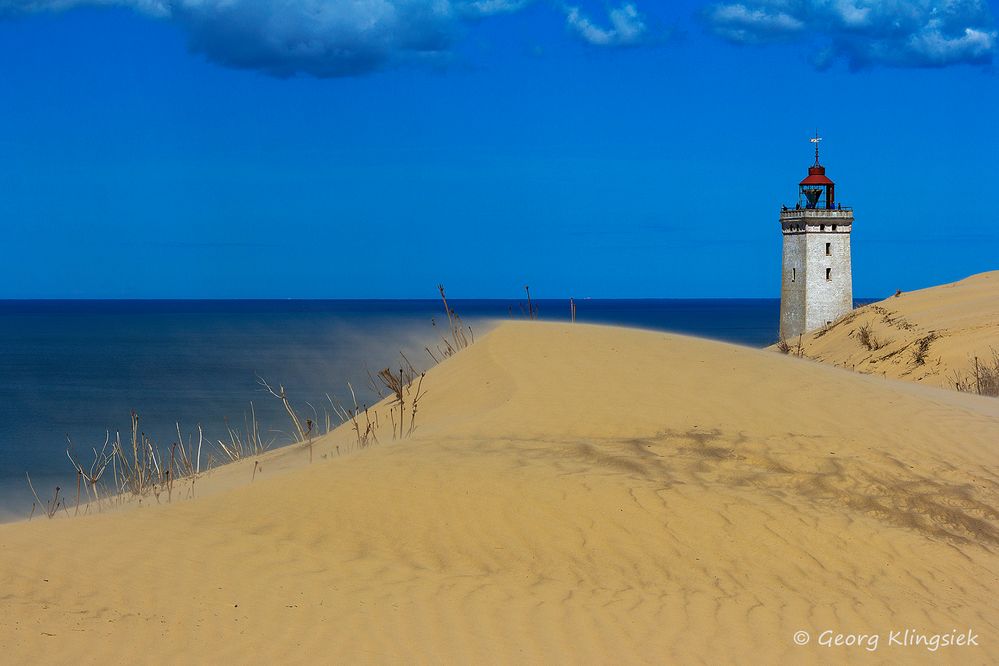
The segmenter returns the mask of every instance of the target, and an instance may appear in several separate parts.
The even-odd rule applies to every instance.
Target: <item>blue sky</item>
[[[0,298],[253,297],[343,298],[434,297],[438,281],[455,297],[518,297],[526,282],[539,297],[776,297],[780,291],[779,205],[792,201],[812,156],[808,138],[817,126],[824,137],[823,158],[841,201],[857,209],[853,242],[855,295],[880,296],[999,268],[999,217],[996,213],[999,83],[995,67],[997,6],[985,1],[760,0],[737,3],[569,2],[497,0],[64,0],[0,1]]]

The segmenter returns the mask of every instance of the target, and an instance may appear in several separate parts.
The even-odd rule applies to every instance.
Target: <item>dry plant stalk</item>
[[[265,442],[260,438],[259,425],[255,415],[254,403],[250,402],[250,418],[248,422],[244,412],[244,427],[245,435],[237,428],[232,427],[227,419],[224,420],[229,441],[217,440],[221,452],[231,463],[252,455],[260,455],[270,447],[271,442]]]
[[[438,287],[448,320],[448,336],[441,336],[446,348],[442,351],[438,344],[438,351],[442,357],[449,357],[470,345],[474,340],[474,335],[470,326],[466,327],[448,303],[444,286],[440,283]],[[428,353],[437,361],[432,352],[427,348]],[[464,334],[467,327],[468,335]]]
[[[529,286],[525,285],[525,290],[527,295],[528,307],[528,311],[527,313],[530,320],[536,320],[538,317],[537,306],[533,304],[532,299],[530,293]]]
[[[422,390],[422,383],[426,373],[421,373],[420,375],[415,394],[412,399],[411,404],[411,410],[410,425],[406,436],[411,436],[416,426],[416,418],[418,410],[419,400],[426,394]]]
[[[194,477],[200,473],[201,461],[201,453],[203,444],[204,436],[202,427],[200,423],[197,425],[198,433],[198,439],[197,448],[194,447],[190,437],[188,437],[186,446],[179,422],[175,422],[179,455],[178,460],[183,476],[187,476]]]
[[[72,441],[67,437],[68,442],[66,454],[77,473],[78,483],[76,514],[79,510],[80,496],[80,485],[82,481],[86,481],[88,501],[95,501],[100,509],[101,499],[99,489],[100,479],[111,464],[114,456],[113,449],[109,454],[110,434],[108,430],[103,446],[100,451],[93,447],[94,460],[89,467],[85,467],[75,459],[72,453]]]
[[[419,381],[414,395],[411,388],[417,377],[416,370],[404,355],[400,352],[401,357],[406,363],[406,367],[400,368],[397,375],[387,367],[378,372],[378,377],[384,386],[394,397],[390,407],[389,413],[392,425],[393,439],[407,437],[411,435],[416,426],[416,417],[418,410],[419,401],[425,394],[422,390],[422,383],[426,373],[420,373],[418,377]],[[408,402],[409,412],[409,426],[406,425],[407,398],[411,398]],[[396,412],[398,408],[398,423],[396,419]]]
[[[273,396],[281,401],[293,424],[299,442],[304,442],[306,439],[306,433],[302,423],[289,401],[287,397],[283,386],[279,384],[279,391],[275,392],[267,382],[262,378],[257,375],[258,384],[265,390]]]
[[[55,487],[53,499],[46,502],[42,502],[34,488],[29,475],[26,473],[27,482],[32,493],[35,499],[35,503],[32,507],[32,511],[28,521],[33,517],[36,507],[40,506],[43,507],[48,518],[52,519],[60,507],[64,505],[63,501],[59,496],[62,489],[58,486]]]
[[[378,442],[376,433],[377,423],[371,421],[370,415],[367,406],[362,409],[358,404],[352,384],[348,381],[347,385],[353,401],[353,408],[346,407],[334,396],[326,396],[334,412],[342,423],[350,423],[356,437],[356,442],[359,449],[366,448],[373,441]],[[363,411],[364,421],[363,427],[359,418]]]
[[[159,454],[145,433],[139,431],[139,415],[133,410],[131,414],[131,441],[130,454],[121,441],[120,434],[116,434],[116,438],[113,445],[114,458],[112,464],[115,480],[116,492],[120,494],[126,492],[140,497],[146,495],[157,482],[161,482],[164,478]]]
[[[307,419],[306,422],[307,427],[306,434],[308,438],[309,458],[310,465],[313,461],[313,440],[312,435],[313,427],[313,423],[312,419]]]
[[[394,400],[390,407],[390,416],[392,420],[393,436],[394,440],[397,435],[397,426],[400,439],[401,437],[405,421],[405,396],[404,392],[406,387],[404,373],[401,368],[396,376],[390,369],[386,368],[377,373],[379,378],[385,386],[394,396]],[[399,411],[399,424],[396,423],[395,416],[395,411],[397,407]]]

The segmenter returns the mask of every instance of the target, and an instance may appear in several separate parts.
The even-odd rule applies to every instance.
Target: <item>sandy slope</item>
[[[994,352],[999,353],[999,270],[976,275],[955,283],[905,293],[859,309],[828,327],[803,336],[801,342],[804,356],[865,373],[922,382],[930,385],[954,388],[955,379],[968,378],[974,357],[991,360]],[[867,324],[875,339],[877,349],[869,349],[859,340],[858,329]],[[798,340],[790,340],[791,347],[796,347]]]
[[[999,655],[999,401],[861,375],[768,352],[645,331],[521,322],[505,324],[428,375],[416,436],[335,459],[321,457],[338,444],[346,449],[349,433],[338,431],[318,447],[314,465],[299,448],[271,456],[249,486],[250,467],[237,465],[206,478],[196,500],[82,518],[0,526],[0,649],[7,663],[419,662],[424,663],[793,663],[857,661],[996,663]],[[908,628],[930,633],[973,629],[981,646],[929,652],[923,647],[888,647],[887,631]],[[824,629],[882,634],[877,652],[814,645]],[[796,648],[791,637],[798,629],[813,632],[812,645]]]

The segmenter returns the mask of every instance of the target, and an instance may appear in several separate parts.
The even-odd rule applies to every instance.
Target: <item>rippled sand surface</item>
[[[315,444],[312,465],[302,446],[276,453],[217,470],[197,482],[193,496],[83,517],[0,526],[0,645],[7,663],[386,663],[833,663],[866,660],[900,663],[995,663],[999,656],[999,401],[870,376],[773,353],[673,335],[609,327],[522,322],[503,325],[427,374],[413,437],[393,442],[382,404],[378,444],[356,452],[353,432],[342,428]],[[974,630],[978,647],[888,646],[889,631],[908,629],[927,634]],[[878,648],[820,645],[822,632],[880,634]],[[808,632],[808,646],[793,642],[798,631]]]

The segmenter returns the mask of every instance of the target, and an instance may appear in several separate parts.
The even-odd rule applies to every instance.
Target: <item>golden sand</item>
[[[314,464],[300,446],[269,454],[251,485],[252,462],[230,465],[201,479],[197,499],[80,518],[0,525],[0,658],[7,663],[767,663],[918,662],[980,664],[999,662],[999,401],[853,373],[779,354],[661,333],[594,326],[524,322],[505,324],[428,373],[415,436],[391,443],[383,426],[381,444],[344,456],[352,435],[342,428],[316,445]],[[930,633],[973,630],[980,646],[940,649],[888,646],[888,631],[909,629]],[[881,634],[878,650],[817,645],[823,632]],[[794,633],[809,631],[809,646],[795,646]]]
[[[953,388],[956,381],[968,381],[976,357],[983,363],[992,363],[995,354],[999,354],[999,270],[976,275],[955,283],[909,292],[857,309],[828,327],[801,336],[803,356],[864,373],[921,382],[929,385]],[[863,344],[859,331],[865,325],[869,329],[871,344]],[[789,345],[796,351],[798,340],[788,340]]]

